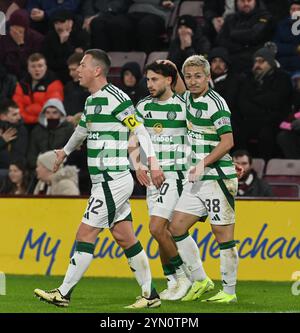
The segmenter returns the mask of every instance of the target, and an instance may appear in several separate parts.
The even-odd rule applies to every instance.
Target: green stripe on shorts
[[[108,214],[108,220],[109,228],[113,222],[114,218],[115,218],[116,208],[111,191],[107,182],[103,182],[102,185],[106,203]]]

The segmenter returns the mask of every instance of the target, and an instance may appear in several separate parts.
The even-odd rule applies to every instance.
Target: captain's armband
[[[122,122],[125,126],[126,126],[132,131],[137,127],[141,125],[142,123],[143,122],[139,122],[134,114],[131,114],[131,115],[125,118]]]

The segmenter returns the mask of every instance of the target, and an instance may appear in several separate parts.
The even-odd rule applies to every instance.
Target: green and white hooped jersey
[[[209,89],[206,94],[194,100],[188,90],[183,96],[186,102],[187,112],[188,140],[192,149],[191,164],[195,165],[206,157],[217,145],[220,141],[220,135],[227,133],[232,132],[230,117],[231,114],[225,100],[216,92],[211,89]],[[237,177],[231,156],[227,153],[222,158],[205,169],[201,180],[207,180],[228,179]]]
[[[129,97],[120,89],[109,83],[100,90],[87,98],[84,112],[78,125],[86,129],[88,134],[87,139],[87,145],[88,167],[92,183],[96,183],[116,179],[129,172],[128,149],[129,129],[121,122],[131,114],[135,114],[135,109]]]
[[[158,161],[167,178],[181,179],[185,178],[188,167],[186,152],[187,145],[186,144],[187,139],[186,136],[187,132],[186,123],[186,107],[185,102],[181,96],[174,94],[172,97],[165,101],[159,101],[156,99],[149,96],[141,100],[136,106],[137,112],[136,110],[137,117],[141,118],[151,138]]]

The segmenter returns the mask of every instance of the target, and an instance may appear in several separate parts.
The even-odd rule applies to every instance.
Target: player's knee
[[[151,221],[149,225],[149,230],[151,234],[155,239],[159,239],[163,234],[164,230],[164,228],[161,224],[157,223]]]
[[[179,236],[183,234],[183,232],[178,224],[176,223],[171,222],[168,227],[168,229],[172,236]]]

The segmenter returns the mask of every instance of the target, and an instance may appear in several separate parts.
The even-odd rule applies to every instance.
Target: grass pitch
[[[0,296],[0,313],[116,313],[127,312],[170,313],[242,313],[249,312],[254,313],[261,312],[265,313],[280,312],[296,312],[300,313],[300,296],[293,296],[291,290],[292,282],[265,282],[239,281],[237,291],[238,303],[226,305],[201,303],[199,300],[191,302],[172,301],[163,301],[161,307],[156,309],[134,310],[123,309],[123,307],[134,302],[135,298],[140,292],[137,282],[133,279],[117,278],[83,278],[73,292],[71,304],[68,308],[59,308],[41,301],[33,296],[33,289],[38,288],[49,290],[57,287],[61,284],[63,277],[51,276],[22,276],[8,275],[6,278],[6,296]],[[217,281],[214,291],[203,295],[201,300],[215,294],[221,287],[221,282]],[[158,291],[163,290],[166,285],[165,281],[156,279],[154,282]]]

